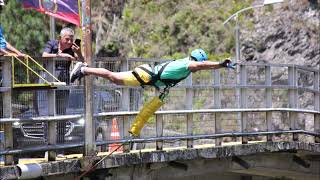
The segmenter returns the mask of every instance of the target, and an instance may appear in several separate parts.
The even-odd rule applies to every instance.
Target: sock
[[[86,67],[81,67],[80,70],[81,73],[85,75],[85,71],[84,73]]]

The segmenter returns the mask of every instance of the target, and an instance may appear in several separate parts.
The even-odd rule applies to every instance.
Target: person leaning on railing
[[[70,72],[71,61],[83,61],[83,58],[81,50],[80,45],[77,45],[74,41],[74,30],[68,27],[66,27],[61,30],[60,35],[58,40],[49,40],[45,46],[42,57],[61,58],[65,59],[57,62],[56,60],[55,67],[57,77],[60,81],[64,82],[68,85],[70,84],[69,77]],[[57,114],[61,114],[62,115],[66,114],[66,109],[68,104],[69,96],[69,90],[57,90],[56,93],[56,110]],[[58,143],[64,143],[64,136],[66,128],[66,122],[60,122],[57,124],[58,132]]]
[[[3,33],[3,29],[0,23],[0,56],[4,56],[2,55],[8,56],[13,55],[20,56],[24,56],[26,55],[18,50],[8,42],[6,40],[4,37]],[[2,11],[5,5],[4,0],[0,0],[0,13],[2,13]],[[0,74],[0,87],[2,83],[2,81],[1,72]],[[0,65],[0,73],[2,68],[1,65],[0,63]]]
[[[11,55],[9,54],[20,56],[24,56],[26,55],[18,50],[8,42],[5,39],[3,35],[3,30],[1,24],[0,25],[0,55]],[[0,0],[0,13],[2,13],[2,11],[5,5],[3,0]]]
[[[83,61],[83,58],[80,47],[74,43],[74,30],[68,27],[66,27],[61,30],[60,35],[58,40],[49,40],[45,46],[42,57],[55,58],[60,58],[64,60],[55,61],[55,73],[60,81],[64,82],[68,85],[70,84],[69,80],[71,61]],[[69,95],[69,90],[60,90],[56,92],[56,100],[59,100],[55,103],[58,107],[56,109],[57,114],[66,114],[66,107],[68,103]]]

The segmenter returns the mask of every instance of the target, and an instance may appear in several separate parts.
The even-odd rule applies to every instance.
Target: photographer
[[[52,40],[48,41],[45,47],[43,52],[42,57],[60,58],[64,60],[56,61],[55,66],[55,72],[59,80],[66,83],[68,86],[70,83],[69,77],[70,73],[70,69],[71,61],[83,61],[83,57],[81,51],[80,44],[79,40],[74,43],[74,31],[70,28],[66,27],[61,30],[60,35],[58,40]],[[56,113],[59,115],[66,115],[66,109],[68,104],[69,96],[69,90],[56,90]],[[58,143],[64,143],[64,137],[66,129],[66,123],[62,121],[57,123],[58,137]]]

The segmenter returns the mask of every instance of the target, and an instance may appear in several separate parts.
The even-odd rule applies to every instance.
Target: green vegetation
[[[22,8],[21,4],[15,0],[11,1],[7,1],[6,5],[3,10],[0,16],[1,21],[1,25],[4,30],[4,35],[7,41],[15,47],[25,53],[32,55],[39,55],[43,49],[44,45],[49,39],[49,20],[48,16],[39,13],[33,10],[26,10]]]
[[[133,0],[128,1],[124,9],[118,26],[116,35],[108,38],[108,42],[104,42],[104,46],[111,52],[121,52],[122,55],[127,57],[164,58],[171,58],[175,59],[183,57],[195,48],[204,48],[209,54],[210,58],[216,60],[229,56],[234,46],[233,24],[231,23],[225,27],[221,23],[238,10],[250,5],[253,0],[245,0],[241,1],[231,0],[167,0],[163,1],[155,0]],[[20,50],[31,55],[40,55],[44,45],[49,38],[49,17],[33,10],[27,10],[23,9],[18,1],[8,1],[6,6],[1,16],[1,25],[3,26],[6,39],[12,44]],[[61,21],[57,21],[57,33],[62,25]],[[91,5],[95,7],[102,4],[95,2]]]
[[[175,59],[183,57],[193,49],[201,47],[208,51],[210,58],[219,59],[229,56],[234,45],[233,25],[225,27],[222,24],[230,15],[239,10],[250,5],[252,0],[237,1],[233,0],[199,0],[195,1],[191,0],[173,0],[169,1],[139,0],[132,0],[125,7],[119,29],[124,34],[121,41],[112,41],[118,43],[117,47],[121,47],[125,53],[125,56],[132,57],[174,58]]]

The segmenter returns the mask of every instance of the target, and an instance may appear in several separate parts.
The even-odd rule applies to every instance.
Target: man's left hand
[[[231,59],[225,59],[224,61],[220,63],[220,66],[227,68],[235,69],[237,64],[237,63],[232,62]]]

